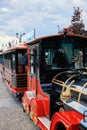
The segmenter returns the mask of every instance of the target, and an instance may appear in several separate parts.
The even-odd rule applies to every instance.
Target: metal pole
[[[36,34],[35,29],[34,27],[34,40],[36,38]]]

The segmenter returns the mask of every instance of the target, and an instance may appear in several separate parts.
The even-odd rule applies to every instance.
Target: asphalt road
[[[1,74],[0,77],[0,130],[39,130],[39,128],[35,126],[31,120],[30,119],[28,115],[29,114],[23,113],[22,106],[21,102],[19,101],[18,100],[15,96],[15,95],[12,94],[9,89],[6,85],[1,77]]]

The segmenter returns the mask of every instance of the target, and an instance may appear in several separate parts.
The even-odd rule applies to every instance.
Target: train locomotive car
[[[79,90],[80,88],[84,88],[85,89],[87,79],[86,78],[87,69],[86,71],[87,61],[87,37],[83,36],[79,36],[74,34],[63,32],[65,33],[39,38],[37,38],[33,40],[28,42],[28,67],[27,71],[28,79],[28,87],[27,91],[24,92],[24,95],[22,99],[23,111],[28,113],[34,124],[39,126],[41,130],[80,130],[79,125],[81,120],[83,120],[83,114],[76,110],[70,110],[70,108],[68,102],[65,103],[64,98],[66,98],[62,95],[61,97],[61,93],[64,94],[62,91],[63,87],[68,86],[69,86],[70,89],[72,85],[74,85],[73,89],[77,90],[78,87],[78,93],[76,90],[78,94],[77,98],[79,102],[80,101],[83,94],[84,95],[83,91]],[[68,98],[71,98],[71,93],[69,93]],[[80,76],[81,73],[81,78]],[[85,93],[86,96],[86,91]]]
[[[5,82],[10,89],[13,94],[14,94],[21,100],[22,97],[25,90],[26,92],[27,88],[27,72],[26,68],[22,63],[22,56],[27,53],[27,44],[25,43],[21,43],[17,45],[13,47],[12,47],[9,49],[4,51],[3,54],[4,70],[3,72],[4,76]]]

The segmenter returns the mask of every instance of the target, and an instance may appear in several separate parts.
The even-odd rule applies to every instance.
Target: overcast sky
[[[41,36],[53,34],[56,34],[58,30],[57,25],[61,28],[66,27],[68,27],[71,23],[71,18],[73,14],[73,7],[80,7],[81,10],[82,8],[82,17],[83,21],[85,24],[85,28],[87,28],[87,0],[0,0],[0,33],[13,36],[18,32],[19,33],[27,33],[30,31],[34,28],[35,28],[36,32],[36,37]]]

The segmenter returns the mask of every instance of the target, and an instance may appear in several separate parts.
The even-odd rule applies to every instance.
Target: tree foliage
[[[69,31],[76,34],[81,35],[87,35],[87,31],[83,28],[85,28],[85,26],[81,17],[82,17],[82,9],[81,11],[79,7],[75,8],[74,6],[74,11],[71,21],[71,25],[69,27]]]

